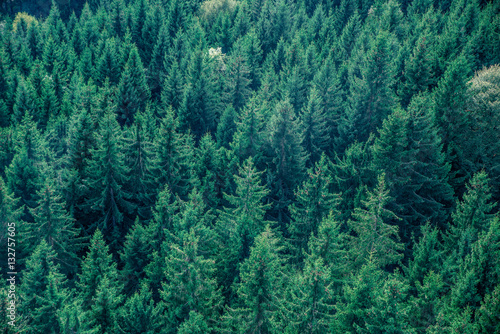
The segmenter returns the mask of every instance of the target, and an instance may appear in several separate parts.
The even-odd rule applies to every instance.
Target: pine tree
[[[292,217],[291,222],[288,228],[291,237],[292,251],[296,259],[297,263],[301,263],[305,255],[304,252],[307,248],[310,236],[317,236],[319,226],[322,220],[326,218],[328,213],[336,211],[339,200],[329,191],[331,179],[328,168],[328,158],[323,154],[320,159],[313,168],[308,169],[308,177],[297,190],[295,194],[296,201],[289,208]]]
[[[107,77],[110,83],[115,85],[119,83],[120,77],[120,61],[118,58],[118,48],[116,40],[112,38],[105,41],[102,52],[99,59],[97,59],[96,64],[96,81],[101,85],[103,85]]]
[[[327,58],[314,76],[312,83],[312,88],[309,94],[310,101],[312,100],[313,94],[313,88],[316,92],[319,100],[319,113],[322,113],[326,120],[326,124],[325,126],[327,135],[325,137],[328,143],[328,146],[324,148],[333,149],[334,140],[339,136],[338,131],[338,125],[343,107],[343,98],[344,92],[341,87],[339,77],[335,70],[333,62],[330,58]]]
[[[262,172],[258,172],[255,167],[252,158],[248,158],[239,169],[239,174],[234,176],[236,187],[235,195],[224,194],[224,198],[229,202],[230,207],[225,207],[219,216],[216,227],[218,234],[220,250],[217,263],[219,280],[224,289],[225,294],[230,293],[230,288],[238,274],[238,264],[250,255],[250,249],[253,244],[255,237],[259,235],[264,229],[264,217],[267,209],[269,209],[269,204],[264,204],[263,202],[269,191],[261,183]]]
[[[22,283],[20,287],[19,296],[22,302],[20,303],[21,307],[20,313],[26,317],[26,325],[33,333],[60,333],[57,312],[64,304],[66,300],[70,297],[69,293],[65,287],[66,283],[66,279],[59,271],[59,265],[55,265],[53,260],[56,256],[54,250],[43,239],[27,260]]]
[[[198,140],[206,131],[212,131],[214,127],[215,116],[213,111],[214,106],[211,85],[208,79],[207,68],[207,64],[201,51],[193,51],[187,70],[187,80],[181,107],[179,113],[179,122],[182,130],[190,129]]]
[[[184,90],[183,80],[183,76],[179,68],[178,62],[174,59],[169,67],[168,73],[166,77],[163,85],[163,89],[161,93],[161,101],[164,107],[164,108],[168,109],[170,106],[174,111],[178,111],[182,104],[182,98]]]
[[[245,161],[248,157],[252,157],[258,164],[263,140],[263,131],[264,125],[262,111],[256,98],[251,98],[249,102],[241,112],[236,123],[236,131],[234,135],[231,147],[241,162]]]
[[[236,131],[236,122],[237,114],[235,110],[232,106],[228,106],[223,112],[218,123],[217,128],[216,137],[218,145],[227,149],[229,149],[229,146],[233,139],[234,134]]]
[[[186,198],[192,187],[194,176],[194,144],[192,136],[188,133],[183,135],[180,131],[178,119],[175,117],[172,109],[168,108],[164,117],[160,123],[157,138],[154,142],[156,155],[155,162],[158,168],[156,169],[159,174],[157,177],[159,184],[167,185],[172,192],[184,198]]]
[[[302,273],[297,273],[288,284],[289,290],[285,295],[284,305],[283,309],[285,314],[282,327],[291,332],[308,333],[324,333],[328,331],[332,316],[334,307],[334,294],[330,287],[331,285],[330,271],[326,264],[322,258],[314,255],[308,255],[305,261],[304,269]]]
[[[467,186],[467,190],[461,201],[457,202],[455,210],[452,214],[452,224],[450,224],[446,239],[446,245],[449,250],[456,249],[457,243],[465,248],[459,250],[458,256],[463,258],[470,250],[471,244],[476,241],[479,233],[488,229],[492,218],[491,213],[497,204],[490,201],[492,196],[489,184],[489,178],[485,172],[480,172],[475,175]]]
[[[273,174],[271,194],[274,204],[273,213],[276,219],[280,224],[284,224],[288,219],[286,210],[293,195],[292,190],[299,184],[303,177],[305,162],[307,157],[302,146],[303,137],[300,133],[298,120],[288,99],[277,104],[266,129],[267,143],[266,143],[270,160],[269,164]]]
[[[429,90],[435,86],[434,70],[435,58],[436,57],[431,46],[432,41],[431,37],[427,34],[419,37],[411,55],[405,62],[404,75],[398,92],[401,97],[401,100],[403,107],[407,106],[410,102],[412,97],[423,91]]]
[[[97,138],[96,150],[92,150],[92,159],[89,164],[89,176],[87,180],[87,185],[91,191],[83,206],[84,210],[87,214],[85,227],[88,233],[93,233],[96,228],[102,229],[108,241],[114,239],[114,243],[119,243],[121,237],[123,237],[131,224],[128,217],[123,216],[132,212],[134,208],[133,204],[129,202],[130,195],[122,188],[128,180],[128,171],[125,164],[120,141],[121,139],[119,125],[112,113],[108,111],[99,122],[99,132]],[[113,243],[112,248],[116,247]]]
[[[180,239],[179,243],[171,243],[166,260],[166,271],[165,269],[166,280],[160,293],[165,305],[167,312],[166,317],[169,327],[169,331],[173,331],[181,323],[189,318],[191,311],[198,311],[203,316],[203,320],[212,328],[216,323],[216,316],[221,305],[222,300],[213,275],[215,268],[215,264],[213,260],[205,258],[201,253],[198,244],[199,238],[192,229],[185,231],[184,236]]]
[[[239,308],[230,310],[226,314],[223,319],[224,323],[224,328],[226,332],[232,332],[267,333],[272,332],[275,325],[274,320],[278,308],[277,304],[281,293],[281,284],[283,269],[283,260],[280,254],[281,249],[278,239],[268,226],[256,239],[250,253],[250,257],[241,264],[240,274],[241,282],[238,287],[238,302]]]
[[[113,260],[108,247],[100,230],[96,230],[90,242],[89,250],[82,263],[81,272],[76,283],[78,290],[79,298],[81,299],[84,312],[91,311],[94,306],[98,303],[100,297],[104,297],[107,289],[113,289],[112,293],[117,297],[121,294],[121,284],[118,280],[118,273],[116,264]]]
[[[393,67],[389,59],[389,55],[391,51],[392,36],[385,32],[380,32],[373,40],[366,54],[361,54],[358,67],[353,67],[350,72],[349,81],[350,90],[348,96],[349,110],[343,117],[339,126],[339,132],[340,136],[347,136],[350,131],[356,131],[355,138],[360,141],[364,141],[381,125],[382,121],[397,104],[395,95],[393,90],[394,78]]]
[[[158,333],[162,327],[162,322],[161,318],[163,310],[162,304],[155,306],[152,298],[152,294],[149,288],[146,284],[142,284],[139,291],[135,292],[134,295],[127,299],[122,307],[119,309],[117,317],[117,327],[121,333],[143,333],[147,334]]]
[[[1,221],[0,226],[6,232],[0,236],[0,244],[3,247],[0,253],[3,256],[7,259],[7,256],[10,233],[9,232],[9,227],[12,227],[19,223],[23,210],[18,205],[20,198],[15,198],[11,190],[7,186],[4,181],[0,175],[0,217],[2,217]]]
[[[137,116],[134,124],[126,131],[125,144],[125,163],[129,172],[127,185],[128,191],[131,195],[130,199],[136,209],[136,213],[141,219],[146,220],[151,218],[151,207],[154,203],[157,191],[156,187],[155,170],[155,165],[153,145],[147,134],[145,114],[142,113]]]
[[[304,139],[303,144],[305,149],[310,155],[309,166],[320,159],[322,152],[325,152],[330,142],[330,135],[331,131],[328,124],[328,120],[324,112],[319,95],[315,88],[312,87],[307,105],[303,110],[300,116]]]
[[[75,272],[78,266],[78,260],[77,253],[83,246],[84,239],[78,238],[80,233],[79,229],[75,228],[73,219],[68,213],[65,208],[66,205],[61,196],[55,187],[54,182],[47,178],[44,183],[42,188],[37,192],[37,206],[29,211],[34,219],[34,223],[28,224],[27,229],[22,237],[27,246],[36,244],[36,240],[43,239],[56,252],[55,263],[62,266],[66,272]],[[30,253],[31,249],[27,248]]]
[[[390,199],[388,193],[385,182],[385,175],[383,174],[378,177],[378,183],[373,192],[368,191],[367,196],[367,200],[362,202],[364,208],[359,207],[354,210],[353,215],[354,220],[349,220],[348,224],[355,233],[355,235],[352,239],[351,253],[355,262],[359,264],[364,264],[369,259],[375,264],[380,267],[396,264],[402,257],[400,251],[404,248],[402,244],[398,243],[398,230],[397,226],[393,226],[386,223],[387,219],[399,219],[394,213],[385,208]]]
[[[231,103],[235,110],[238,111],[245,105],[249,95],[250,95],[250,88],[251,82],[249,69],[245,59],[242,55],[236,54],[229,58],[228,67],[228,81],[226,85],[227,89],[227,99],[229,103]]]
[[[123,126],[124,125],[130,126],[133,122],[137,112],[143,111],[150,97],[150,93],[141,59],[140,59],[138,51],[136,47],[132,47],[123,71],[121,75],[117,93],[117,111],[119,123]]]
[[[138,219],[136,220],[126,237],[121,254],[120,254],[123,267],[120,273],[125,283],[124,292],[129,297],[139,291],[140,283],[145,276],[144,270],[150,261],[150,257],[155,244],[152,240],[153,236],[150,229],[140,223]]]

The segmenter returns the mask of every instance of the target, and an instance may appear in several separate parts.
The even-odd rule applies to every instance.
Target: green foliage
[[[19,304],[15,331],[26,333],[498,333],[497,296],[500,273],[498,203],[500,199],[499,122],[500,7],[497,1],[473,0],[297,0],[90,0],[86,3],[66,0],[3,1],[0,10],[0,228],[0,254],[8,255],[7,241],[15,244]],[[12,332],[8,325],[3,301],[0,332]]]
[[[356,265],[361,265],[369,260],[372,264],[380,267],[395,264],[402,258],[400,251],[405,247],[400,243],[398,243],[398,228],[387,223],[387,219],[399,219],[396,215],[385,207],[389,200],[389,192],[386,188],[385,181],[385,175],[383,174],[378,177],[378,183],[373,192],[368,191],[366,201],[362,201],[363,207],[354,208],[353,216],[354,220],[349,220],[348,224],[356,235],[352,238],[351,255]]]

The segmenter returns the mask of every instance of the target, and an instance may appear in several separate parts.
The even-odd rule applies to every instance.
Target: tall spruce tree
[[[143,111],[150,97],[150,91],[146,79],[145,71],[137,49],[136,47],[132,47],[128,56],[128,59],[121,75],[117,93],[117,112],[120,125],[126,125],[130,126],[133,123],[136,112]]]

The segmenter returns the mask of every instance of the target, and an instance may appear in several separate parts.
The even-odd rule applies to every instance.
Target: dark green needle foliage
[[[480,0],[94,0],[29,0],[3,1],[0,7],[0,219],[3,269],[15,252],[18,304],[15,328],[7,322],[8,288],[1,293],[1,333],[190,333],[294,334],[303,333],[498,333],[500,264],[498,211],[500,198],[500,1]]]

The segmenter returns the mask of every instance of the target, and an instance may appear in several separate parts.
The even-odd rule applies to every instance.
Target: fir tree
[[[78,276],[78,280],[76,283],[78,290],[79,298],[81,299],[84,312],[91,311],[94,305],[98,303],[100,298],[105,297],[106,289],[114,289],[110,292],[115,294],[116,299],[121,292],[121,285],[118,279],[118,273],[116,263],[113,261],[112,256],[109,252],[109,248],[104,240],[103,235],[100,230],[96,230],[90,242],[89,250],[82,262],[81,272]],[[105,302],[102,298],[100,302]],[[105,280],[108,282],[103,282]],[[96,307],[101,307],[97,305]]]
[[[387,219],[398,219],[394,213],[385,208],[390,198],[385,183],[385,175],[383,174],[378,177],[378,183],[373,192],[368,192],[367,200],[362,202],[364,208],[359,207],[354,210],[353,215],[354,220],[350,220],[348,224],[355,233],[356,236],[352,238],[352,244],[351,253],[356,263],[365,263],[369,258],[372,263],[382,267],[395,264],[403,257],[400,252],[403,248],[402,244],[398,243],[397,226],[393,226],[386,223]]]
[[[41,189],[37,193],[37,206],[30,211],[34,219],[34,223],[29,224],[22,238],[26,244],[26,246],[35,244],[36,240],[43,239],[56,253],[55,262],[63,267],[65,271],[74,272],[78,265],[78,260],[77,253],[82,248],[84,239],[78,238],[80,233],[79,229],[75,228],[73,219],[68,213],[65,208],[65,204],[53,183],[50,179],[46,179]]]
[[[240,273],[241,282],[238,287],[238,302],[239,308],[227,312],[224,318],[224,327],[226,332],[234,332],[235,330],[241,332],[267,333],[272,332],[275,325],[274,320],[278,307],[277,303],[281,292],[281,285],[283,266],[283,260],[280,254],[281,248],[278,240],[268,225],[265,230],[256,239],[254,245],[251,250],[250,257],[243,262],[241,266]]]
[[[120,141],[121,137],[118,123],[112,113],[108,111],[100,121],[96,147],[92,152],[92,159],[89,164],[89,177],[87,180],[87,185],[91,190],[89,197],[84,201],[83,208],[88,215],[86,219],[87,223],[85,227],[88,233],[93,233],[96,228],[102,229],[106,236],[107,240],[115,240],[115,243],[119,243],[121,238],[126,232],[130,225],[129,218],[123,215],[131,213],[134,208],[133,204],[129,202],[130,195],[122,188],[128,180],[127,174],[128,170],[125,164]]]
[[[326,218],[329,212],[335,211],[339,201],[329,190],[330,186],[331,178],[329,174],[327,157],[323,154],[319,162],[317,162],[313,168],[308,169],[308,177],[297,190],[295,194],[296,202],[290,206],[290,211],[292,219],[288,228],[291,238],[291,243],[293,247],[293,252],[297,260],[297,263],[301,263],[304,256],[304,252],[307,248],[308,241],[310,236],[316,236],[318,232],[318,228],[322,220]]]
[[[205,322],[212,328],[216,323],[216,316],[221,304],[222,300],[213,275],[215,267],[214,261],[210,259],[206,259],[200,252],[198,244],[199,238],[195,233],[193,229],[186,231],[179,243],[171,243],[166,260],[166,271],[165,269],[166,280],[161,291],[161,295],[167,311],[166,317],[170,330],[173,331],[181,323],[189,318],[191,311],[199,311]]]
[[[133,47],[130,51],[127,62],[121,75],[117,93],[117,111],[119,123],[123,126],[124,125],[130,126],[133,122],[137,112],[143,111],[150,97],[150,93],[145,74],[143,66],[136,47]]]
[[[60,333],[57,312],[63,306],[65,301],[70,297],[69,293],[65,287],[66,281],[65,277],[59,271],[59,265],[54,265],[55,252],[43,239],[33,252],[26,262],[26,267],[20,289],[19,296],[22,301],[20,313],[27,318],[26,322],[27,327],[33,332],[54,333]]]

